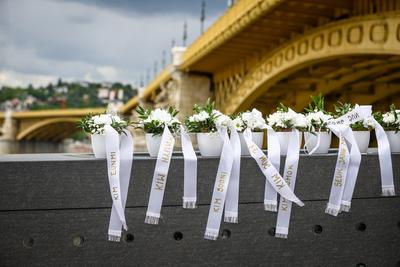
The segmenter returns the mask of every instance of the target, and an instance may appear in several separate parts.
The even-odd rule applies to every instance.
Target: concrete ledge
[[[400,245],[400,196],[384,198],[380,196],[380,179],[378,158],[376,154],[363,155],[355,196],[350,213],[341,214],[336,218],[325,214],[324,210],[329,194],[336,157],[335,153],[321,156],[301,156],[295,193],[306,203],[305,208],[293,207],[288,240],[284,240],[273,237],[277,214],[263,211],[264,178],[252,158],[243,157],[240,191],[239,224],[222,223],[219,241],[214,242],[203,239],[213,184],[218,163],[218,158],[199,158],[198,192],[199,206],[196,210],[182,210],[183,178],[183,160],[180,154],[174,154],[168,179],[160,225],[156,226],[144,224],[144,220],[155,161],[143,154],[135,154],[131,184],[126,212],[129,228],[121,243],[107,242],[107,230],[111,203],[106,172],[105,160],[95,159],[90,155],[76,154],[9,155],[0,157],[0,230],[0,266],[80,266],[84,265],[107,266],[192,266],[356,266],[361,263],[370,266],[396,266],[400,260],[398,249]],[[396,192],[400,194],[400,154],[392,154],[395,176]]]

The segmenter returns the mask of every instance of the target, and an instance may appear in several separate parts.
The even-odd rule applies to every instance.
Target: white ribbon
[[[361,161],[361,154],[355,138],[353,132],[349,126],[344,130],[343,135],[346,141],[347,141],[351,144],[350,153],[350,160],[347,173],[346,181],[342,198],[341,204],[340,211],[344,211],[348,212],[350,209],[352,197],[357,179],[359,169]]]
[[[226,193],[228,188],[231,171],[233,163],[233,150],[228,135],[226,128],[218,128],[218,131],[223,141],[223,146],[222,151],[215,182],[209,213],[206,229],[204,237],[206,239],[212,240],[216,240],[218,236],[225,202]]]
[[[348,148],[344,137],[341,132],[345,131],[343,127],[347,127],[349,126],[344,126],[339,129],[338,128],[335,134],[337,134],[339,138],[338,158],[337,158],[335,170],[330,193],[329,201],[325,210],[325,213],[335,216],[337,216],[339,212],[345,185],[348,168],[350,160],[350,156]]]
[[[193,148],[190,136],[186,131],[184,127],[181,124],[181,136],[182,150],[184,158],[184,189],[183,204],[183,208],[192,209],[196,208],[197,194],[197,157]]]
[[[285,164],[284,174],[284,178],[289,187],[294,192],[297,173],[299,158],[299,153],[301,145],[300,140],[300,133],[297,129],[293,129],[290,135],[289,140],[288,147],[288,151]],[[288,234],[289,225],[292,205],[292,202],[281,196],[279,205],[277,221],[275,237],[282,238],[287,238]]]
[[[320,130],[316,133],[319,133],[316,135],[317,141],[317,142],[314,148],[310,151],[309,146],[308,148],[309,143],[313,141],[312,138],[312,136],[309,137],[307,141],[306,139],[304,145],[304,150],[305,154],[307,154],[312,155],[319,147],[321,143],[321,132]],[[314,133],[309,133],[312,134]]]
[[[148,208],[146,214],[145,223],[152,224],[159,224],[160,213],[162,205],[167,179],[167,178],[175,140],[173,136],[170,132],[167,126],[165,124],[161,142],[160,149],[159,150],[152,182],[151,190],[149,199]]]
[[[387,136],[382,126],[372,117],[374,121],[376,137],[378,145],[378,150],[380,169],[381,174],[382,194],[384,196],[394,196],[395,192],[393,176],[393,171],[391,155],[390,146]]]
[[[118,132],[113,128],[109,125],[105,125],[104,129],[106,140],[107,171],[108,173],[109,182],[111,197],[113,202],[113,206],[124,229],[127,230],[127,226],[122,201],[120,181],[120,139]]]
[[[351,200],[355,185],[361,161],[361,154],[351,129],[349,125],[358,121],[362,120],[371,114],[371,110],[363,108],[357,105],[352,111],[351,111],[336,119],[332,119],[327,122],[328,127],[334,134],[338,136],[340,141],[338,157],[334,176],[331,191],[329,202],[325,211],[327,213],[336,217],[340,211],[348,211],[351,204]],[[347,145],[346,140],[351,146],[350,151]],[[338,202],[339,196],[341,199],[339,203]]]
[[[120,179],[122,204],[123,210],[125,209],[130,180],[132,164],[134,144],[133,143],[133,138],[129,130],[125,130],[123,134],[120,135]],[[110,219],[109,224],[108,233],[109,241],[114,241],[119,242],[121,237],[121,233],[122,223],[118,215],[115,205],[112,206]]]
[[[280,168],[280,162],[281,156],[279,139],[276,132],[269,126],[267,126],[267,149],[268,157],[270,161],[277,171],[279,172]],[[277,212],[277,192],[272,186],[268,180],[265,181],[264,205],[264,209],[268,211]]]
[[[233,151],[233,163],[227,192],[225,204],[224,221],[228,223],[238,223],[238,213],[239,191],[240,171],[241,149],[240,138],[235,128],[231,126],[230,131],[230,140]]]
[[[272,186],[280,195],[288,200],[293,202],[300,206],[304,206],[304,203],[299,199],[297,197],[293,192],[285,181],[276,169],[268,159],[262,151],[252,140],[252,134],[250,130],[246,129],[243,135],[250,153],[250,154],[257,163],[260,169],[268,181]]]

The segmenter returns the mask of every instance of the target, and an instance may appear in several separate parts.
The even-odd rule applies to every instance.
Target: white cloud
[[[30,1],[26,0],[0,0],[0,75],[8,77],[2,84],[29,82],[30,77],[36,84],[40,81],[47,82],[43,77],[61,77],[65,79],[103,81],[103,80],[128,82],[132,83],[138,79],[141,75],[145,76],[147,68],[153,72],[154,61],[158,61],[159,67],[162,56],[162,49],[167,51],[167,62],[170,58],[169,53],[172,38],[177,39],[177,44],[181,44],[183,21],[187,20],[188,26],[189,43],[197,37],[199,30],[199,21],[197,17],[173,13],[159,14],[141,14],[133,12],[124,13],[98,6],[86,5],[76,2],[66,2],[43,0]],[[207,24],[211,22],[216,17],[208,19]],[[10,73],[19,74],[9,76]],[[13,81],[9,79],[22,79]]]
[[[27,74],[19,73],[12,71],[4,71],[0,72],[0,86],[5,85],[16,87],[21,86],[26,86],[27,84],[31,84],[34,86],[46,85],[50,83],[54,83],[57,81],[58,77],[55,76],[43,75]]]
[[[97,67],[97,70],[100,75],[106,80],[117,80],[118,78],[118,72],[114,67],[110,66],[100,66],[102,67]]]

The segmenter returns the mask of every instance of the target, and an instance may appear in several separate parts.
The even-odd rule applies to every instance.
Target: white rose
[[[100,114],[102,115],[97,115],[93,117],[92,117],[94,124],[99,125],[99,124],[110,125],[112,122],[111,116],[107,114]]]
[[[232,121],[233,126],[237,129],[236,130],[240,132],[244,130],[244,124],[241,118],[239,117],[238,117],[233,120]]]
[[[114,121],[119,123],[122,122],[121,118],[119,116],[115,115],[113,117],[112,115],[112,120],[114,120]]]
[[[157,121],[161,123],[169,124],[172,119],[172,117],[170,113],[165,110],[159,108],[151,112],[152,120],[153,120]]]
[[[375,128],[375,124],[373,118],[371,117],[369,117],[363,120],[363,124],[364,128],[370,128],[374,129]]]
[[[266,124],[261,112],[254,108],[253,109],[251,112],[245,112],[241,114],[241,117],[243,121],[247,126],[249,128],[252,130],[257,129],[265,129],[267,125]]]
[[[321,125],[324,123],[325,123],[332,118],[332,116],[328,114],[325,114],[321,111],[315,111],[307,114],[306,117],[307,120],[310,125],[313,123],[317,125]]]
[[[209,114],[205,111],[201,111],[198,115],[198,121],[205,121],[209,118]]]
[[[229,116],[222,114],[218,116],[215,120],[215,125],[218,127],[225,126],[223,127],[228,127],[232,126],[232,121]]]
[[[304,115],[300,113],[297,113],[292,119],[292,125],[295,127],[301,128],[305,128],[309,126],[309,123]]]
[[[383,122],[387,124],[395,123],[396,119],[394,115],[395,114],[390,113],[392,112],[388,112],[384,114],[383,115]]]

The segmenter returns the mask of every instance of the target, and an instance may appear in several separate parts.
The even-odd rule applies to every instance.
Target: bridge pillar
[[[188,73],[176,72],[173,76],[174,79],[178,80],[178,89],[177,95],[178,97],[176,105],[180,112],[181,119],[182,118],[187,115],[192,115],[193,104],[200,104],[205,103],[207,99],[211,96],[211,89],[210,91],[211,82],[210,78],[206,76]]]
[[[171,75],[174,82],[173,88],[168,88],[170,96],[173,95],[171,104],[176,106],[180,111],[180,119],[187,115],[192,115],[192,109],[194,104],[200,104],[205,103],[207,99],[211,96],[211,78],[209,75],[187,72],[180,71],[176,68],[182,63],[182,56],[186,48],[184,47],[172,47],[173,61],[173,65],[175,68]]]
[[[15,120],[13,120],[12,116],[12,112],[11,110],[7,110],[5,114],[5,117],[4,122],[1,128],[0,129],[0,140],[14,140],[16,139],[17,129],[17,124]]]

